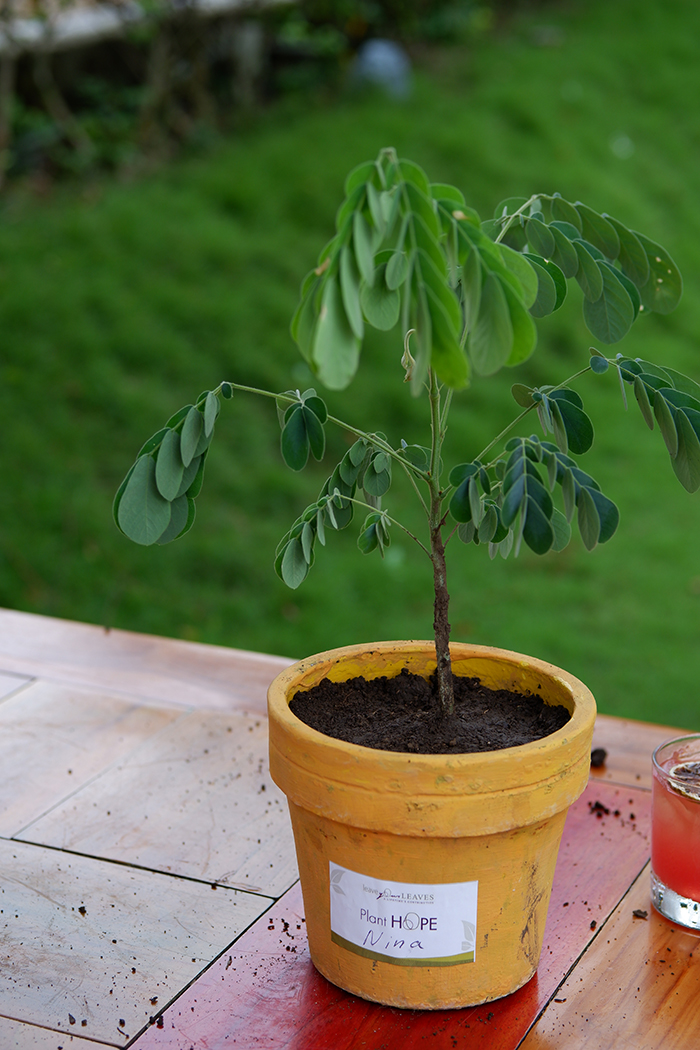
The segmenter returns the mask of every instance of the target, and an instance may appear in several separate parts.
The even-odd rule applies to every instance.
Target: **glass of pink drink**
[[[695,929],[700,929],[700,733],[669,741],[656,749],[653,755],[651,879],[652,902],[660,913],[677,923]]]

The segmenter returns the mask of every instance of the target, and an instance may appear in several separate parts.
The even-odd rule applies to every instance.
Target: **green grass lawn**
[[[111,497],[141,444],[173,411],[223,379],[283,389],[312,382],[287,332],[301,280],[330,234],[346,171],[388,144],[425,166],[432,179],[456,183],[485,218],[506,196],[555,191],[612,214],[667,246],[686,277],[685,295],[675,315],[641,319],[619,349],[700,376],[700,166],[700,68],[696,56],[700,10],[691,0],[574,1],[524,13],[474,46],[418,55],[414,96],[407,104],[350,96],[285,99],[214,150],[137,180],[56,189],[47,200],[18,191],[6,199],[0,215],[0,404],[3,495],[0,522],[0,605],[63,617],[295,656],[354,641],[431,635],[430,565],[397,534],[385,560],[357,554],[354,530],[332,537],[305,585],[290,593],[271,571],[275,543],[318,490],[346,446],[343,434],[333,435],[326,463],[294,476],[281,463],[275,407],[240,396],[223,406],[194,529],[187,538],[164,548],[138,549],[118,533],[111,521]],[[606,374],[578,387],[594,420],[612,419],[582,464],[620,506],[622,521],[613,541],[588,555],[577,540],[561,555],[490,561],[484,548],[450,546],[453,637],[522,650],[561,664],[590,684],[603,711],[699,729],[700,503],[675,481],[660,435],[648,432],[634,403],[625,415],[615,380]],[[578,288],[562,311],[540,323],[540,349],[529,364],[458,396],[449,441],[456,462],[470,459],[517,409],[509,396],[510,383],[560,381],[587,363],[591,338],[582,325]],[[399,341],[374,339],[349,395],[327,397],[332,413],[388,434],[390,440],[423,441],[424,409],[401,383]],[[386,506],[421,527],[407,494],[397,487]]]

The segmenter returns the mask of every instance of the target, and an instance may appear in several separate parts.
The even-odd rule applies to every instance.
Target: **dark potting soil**
[[[556,731],[569,721],[570,713],[565,707],[548,705],[539,696],[489,688],[481,684],[479,678],[459,677],[454,678],[456,712],[454,718],[444,721],[438,714],[435,674],[428,680],[404,670],[397,677],[366,680],[360,677],[337,683],[326,679],[307,691],[298,692],[290,703],[290,709],[301,721],[330,737],[377,749],[426,754],[464,753],[497,750],[538,740]]]

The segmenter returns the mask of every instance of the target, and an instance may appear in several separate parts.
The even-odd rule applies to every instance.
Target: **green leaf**
[[[550,229],[542,220],[538,215],[527,220],[526,227],[526,233],[529,245],[533,253],[548,259],[551,258],[555,250],[555,242],[553,233]]]
[[[324,424],[328,418],[328,413],[326,405],[322,398],[318,397],[313,389],[306,392],[301,396],[305,407],[315,414],[320,423]]]
[[[493,504],[489,503],[484,506],[484,513],[478,528],[478,538],[481,543],[491,543],[499,527],[499,518],[496,508]]]
[[[597,374],[604,374],[609,369],[609,361],[604,357],[596,355],[593,355],[590,359],[589,365],[592,371]]]
[[[442,305],[454,334],[454,338],[458,338],[462,323],[462,312],[455,291],[447,284],[445,275],[436,267],[431,258],[419,248],[415,261],[417,274],[433,295]]]
[[[279,570],[282,580],[291,589],[296,589],[305,579],[309,570],[309,565],[306,560],[301,540],[297,537],[290,540],[280,561]]]
[[[634,307],[627,290],[609,267],[599,264],[603,280],[603,291],[596,303],[584,298],[583,310],[584,320],[591,333],[603,343],[610,344],[619,341],[629,330],[635,318]]]
[[[620,241],[616,230],[607,219],[582,203],[576,202],[575,206],[581,218],[581,230],[582,236],[601,251],[608,259],[613,260],[617,258],[620,250]]]
[[[591,421],[587,414],[578,406],[565,396],[569,392],[561,390],[551,392],[550,400],[555,401],[561,413],[566,431],[569,449],[576,455],[582,454],[589,450],[593,443],[594,437],[594,429]]]
[[[376,171],[376,165],[374,161],[368,161],[360,164],[351,170],[345,181],[344,190],[346,197],[349,197],[352,193],[360,187],[363,187],[366,182],[372,178]]]
[[[383,237],[386,229],[386,220],[382,206],[381,197],[379,192],[371,182],[367,182],[366,187],[367,201],[374,225],[380,237]]]
[[[470,477],[466,477],[458,486],[453,494],[449,506],[450,513],[455,520],[461,523],[469,523],[472,519],[472,506],[470,498],[470,488],[474,480]]]
[[[182,408],[172,416],[170,418],[167,422],[165,427],[162,431],[158,432],[162,434],[169,428],[175,429],[180,422],[184,420],[193,406],[191,405],[187,405]],[[142,455],[147,450],[145,445],[138,455]],[[154,438],[149,440],[153,441],[156,435],[154,435]],[[149,441],[145,444],[148,445]]]
[[[233,395],[233,388],[230,383],[225,381],[221,383],[221,393],[223,398],[228,400],[232,399]]]
[[[194,523],[195,513],[195,507],[194,500],[183,495],[172,502],[171,507],[171,516],[169,524],[157,541],[158,545],[164,545],[178,538],[188,532]]]
[[[678,434],[675,419],[675,414],[671,409],[662,392],[660,391],[655,394],[653,407],[655,416],[660,428],[665,443],[668,451],[672,459],[676,456],[678,449]]]
[[[669,376],[671,385],[677,389],[683,391],[700,400],[700,385],[685,375],[666,366],[658,371]],[[646,372],[652,372],[659,366],[650,365],[650,362],[643,362]]]
[[[204,432],[207,438],[211,438],[220,409],[220,403],[218,397],[210,390],[206,395],[204,403]]]
[[[476,474],[480,469],[478,463],[465,463],[454,466],[449,475],[449,482],[451,486],[458,486],[468,478]]]
[[[417,278],[414,280],[415,310],[415,345],[417,349],[412,370],[411,383],[411,390],[414,396],[418,396],[421,392],[430,364],[432,349],[432,327],[426,290]]]
[[[469,354],[475,369],[480,375],[491,375],[498,371],[507,361],[513,348],[513,328],[505,293],[500,280],[493,274],[489,273],[484,281],[479,312],[476,324],[470,333],[468,341]]]
[[[523,384],[514,384],[511,388],[511,394],[518,405],[523,408],[529,408],[533,405],[532,394],[532,389]]]
[[[430,197],[430,183],[426,174],[423,169],[413,162],[405,159],[398,160],[398,167],[401,175],[404,180],[418,187],[426,196]]]
[[[650,270],[648,281],[640,288],[640,297],[645,308],[661,314],[668,314],[676,307],[681,298],[683,287],[682,277],[676,265],[666,250],[637,231],[635,235],[641,244],[648,258]]]
[[[431,183],[429,189],[430,195],[434,200],[447,201],[454,205],[461,210],[465,205],[465,200],[463,195],[460,190],[449,184],[435,183]]]
[[[294,314],[290,327],[290,332],[300,351],[305,360],[310,361],[317,319],[317,313],[315,303],[316,295],[321,281],[317,277],[312,286],[301,299]]]
[[[364,554],[368,554],[377,549],[379,544],[378,533],[376,523],[372,523],[364,529],[358,538],[357,544],[360,551]]]
[[[161,495],[168,501],[174,500],[177,496],[185,469],[180,452],[180,435],[175,430],[167,430],[162,440],[156,461],[156,471],[155,475],[157,488]]]
[[[496,220],[504,220],[520,211],[523,206],[527,204],[527,198],[523,197],[510,197],[500,202],[494,211],[493,218]]]
[[[634,392],[645,422],[650,430],[654,430],[654,416],[646,385],[640,377],[636,376],[634,380]]]
[[[197,449],[203,429],[204,423],[203,417],[201,413],[196,407],[192,407],[188,412],[183,424],[180,443],[180,452],[183,464],[187,467],[197,453]]]
[[[465,316],[465,323],[467,330],[471,330],[477,321],[481,299],[482,277],[482,268],[478,251],[476,247],[472,247],[462,267],[462,286],[463,304]]]
[[[576,241],[572,242],[562,231],[555,226],[551,226],[551,230],[555,243],[555,250],[551,257],[551,261],[555,263],[561,270],[566,278],[575,277],[579,268],[579,259],[575,247]]]
[[[601,527],[599,514],[591,492],[588,488],[582,487],[579,492],[578,499],[578,526],[584,544],[587,550],[592,551],[597,545]]]
[[[364,325],[360,300],[360,279],[353,255],[349,248],[346,244],[341,250],[339,272],[343,306],[352,331],[358,339],[362,339],[364,332]]]
[[[509,271],[516,277],[522,289],[522,303],[528,311],[537,298],[538,290],[538,277],[529,259],[526,255],[512,249],[506,245],[500,244],[500,250],[504,264]]]
[[[391,484],[391,461],[381,453],[377,453],[373,458],[368,466],[362,481],[362,486],[365,492],[370,495],[376,497],[381,497],[387,492]]]
[[[596,507],[600,523],[600,529],[598,539],[598,543],[605,543],[610,539],[615,532],[619,523],[619,511],[615,504],[599,490],[594,488],[586,488]]]
[[[601,270],[586,244],[581,240],[575,240],[572,245],[578,257],[579,263],[579,268],[576,275],[576,279],[585,297],[592,302],[596,302],[601,296],[603,292],[603,276]]]
[[[530,313],[535,317],[542,317],[547,316],[557,310],[562,305],[567,293],[566,279],[557,265],[540,257],[529,255],[527,257],[538,278],[538,288],[536,300],[530,308]]]
[[[541,555],[545,554],[551,549],[554,542],[554,532],[551,522],[539,504],[533,498],[528,497],[524,510],[524,525],[522,535],[526,543],[534,553]]]
[[[551,422],[556,443],[561,451],[565,454],[568,452],[568,438],[561,410],[556,400],[550,400],[549,405]]]
[[[686,490],[691,493],[696,491],[700,486],[700,440],[688,416],[685,411],[680,410],[676,413],[675,420],[678,437],[678,447],[676,455],[672,460],[674,472]]]
[[[467,385],[469,375],[468,362],[459,342],[452,320],[441,301],[430,286],[426,286],[427,300],[431,320],[432,340],[431,364],[440,380],[451,388],[462,388]]]
[[[556,552],[560,552],[567,547],[571,539],[572,530],[565,516],[556,508],[554,508],[551,521],[554,537],[553,543],[551,549]]]
[[[552,214],[555,219],[566,223],[574,227],[579,232],[581,232],[582,226],[581,218],[575,206],[564,199],[559,194],[555,193],[552,198],[551,202]]]
[[[531,316],[523,304],[508,285],[503,286],[509,311],[513,335],[512,349],[506,362],[507,366],[515,366],[528,359],[533,352],[537,342],[537,329]]]
[[[206,455],[195,457],[184,471],[180,485],[175,498],[178,498],[187,493],[194,497],[195,493],[190,493],[189,490],[195,482],[198,473],[203,461],[206,457]]]
[[[620,282],[626,290],[632,302],[635,321],[639,314],[641,305],[641,300],[639,291],[634,283],[620,270],[604,260],[603,265],[607,267]]]
[[[360,301],[363,313],[368,322],[375,328],[382,331],[388,331],[396,325],[399,317],[401,299],[398,291],[389,289],[383,279],[377,279],[373,286],[363,283],[360,290]]]
[[[303,554],[307,565],[311,565],[313,561],[313,546],[315,537],[313,528],[307,520],[304,524],[301,532],[299,538],[301,542]]]
[[[626,276],[632,280],[637,287],[644,285],[650,276],[649,261],[643,246],[637,235],[630,231],[614,218],[608,215],[604,215],[605,219],[613,226],[618,235],[620,242],[619,261]]]
[[[561,482],[562,488],[562,494],[564,502],[565,514],[567,522],[571,522],[576,506],[576,486],[573,473],[570,469],[565,469],[562,474]]]
[[[420,235],[416,227],[422,224],[424,231],[436,243],[442,232],[435,204],[431,197],[413,184],[407,183],[404,188],[404,192],[409,204],[412,215],[415,234],[420,244]]]
[[[301,405],[295,405],[287,420],[281,435],[281,453],[286,464],[293,470],[298,471],[304,468],[308,460],[309,450],[309,442],[304,411]]]
[[[343,308],[337,280],[331,277],[327,279],[324,289],[322,303],[315,332],[312,355],[312,361],[322,382],[330,389],[337,390],[344,389],[354,377],[359,361],[360,343],[350,326]]]
[[[325,452],[325,433],[324,428],[317,414],[305,404],[301,411],[303,418],[309,445],[312,453],[315,459],[320,461],[323,457]]]
[[[374,280],[374,255],[371,230],[366,220],[361,212],[356,211],[353,218],[353,244],[355,257],[360,274],[367,285],[372,285]]]
[[[195,499],[199,494],[202,488],[205,465],[208,453],[206,451],[204,454],[194,459],[191,463],[189,467],[185,469],[180,487],[177,494],[177,499],[186,494],[191,499]]]
[[[117,520],[120,530],[133,541],[142,545],[152,545],[163,535],[170,521],[171,513],[171,503],[162,496],[158,490],[155,477],[156,466],[152,456],[143,456],[137,460],[119,500],[117,511]]]
[[[553,220],[549,225],[552,230],[557,229],[572,242],[581,237],[581,231],[576,225],[563,221],[557,220]]]
[[[408,259],[404,252],[399,250],[394,252],[387,264],[385,275],[385,282],[388,289],[393,291],[399,288],[405,281],[408,274]]]

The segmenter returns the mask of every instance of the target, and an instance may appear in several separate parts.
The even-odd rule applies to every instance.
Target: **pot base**
[[[493,835],[462,838],[419,838],[366,831],[320,817],[289,802],[299,865],[310,953],[315,967],[333,984],[370,1001],[399,1008],[431,1010],[457,1008],[481,1004],[511,993],[531,979],[538,965],[557,855],[566,816],[565,811],[543,822]],[[456,927],[458,951],[463,944],[465,915],[475,928],[472,959],[452,962],[456,955],[435,959],[435,965],[423,964],[420,949],[432,956],[430,934],[424,938],[419,931],[433,920],[437,935],[444,923]],[[441,909],[410,898],[440,897],[447,886],[466,889],[474,884],[475,909],[472,913],[453,895]],[[350,941],[337,917],[332,914],[332,898],[343,889],[345,909],[355,911]],[[334,885],[333,876],[340,869],[348,869],[359,889],[351,896],[345,879]],[[407,934],[404,924],[410,915],[412,932]],[[391,892],[395,886],[404,887],[407,892]],[[388,903],[376,897],[391,894]],[[390,959],[391,952],[408,953]]]

